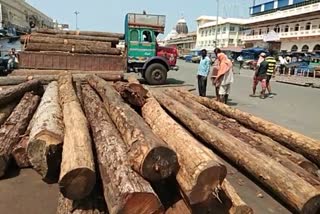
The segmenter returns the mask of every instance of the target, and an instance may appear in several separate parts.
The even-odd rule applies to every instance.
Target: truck
[[[71,51],[67,52],[47,50],[30,51],[27,43],[25,50],[19,54],[20,68],[31,69],[64,70],[101,71],[123,71],[140,73],[147,83],[153,85],[165,84],[167,79],[167,75],[170,70],[178,70],[177,62],[178,52],[175,47],[166,47],[160,46],[157,42],[157,38],[159,34],[164,33],[165,27],[165,21],[166,17],[163,15],[157,15],[130,13],[125,16],[125,33],[120,36],[121,41],[117,46],[122,46],[123,50],[121,55],[96,54],[92,53],[74,53]],[[78,35],[77,31],[58,31],[45,29],[44,31],[53,34],[59,34],[63,36],[72,34],[72,38],[76,39]],[[119,34],[101,32],[90,32],[90,35],[119,35]],[[33,34],[28,35],[25,41],[29,41]],[[51,46],[56,45],[55,42],[51,42]],[[80,33],[88,33],[88,31],[81,31]],[[115,48],[113,42],[111,50]],[[44,49],[47,46],[43,45]],[[87,48],[89,50],[93,49]],[[38,35],[33,36],[37,37]]]
[[[168,70],[178,70],[177,61],[178,53],[176,48],[170,47],[160,47],[157,42],[157,37],[160,33],[164,33],[165,27],[165,21],[166,17],[162,15],[139,14],[135,13],[130,13],[126,15],[125,22],[125,43],[127,55],[127,68],[128,72],[139,72],[148,83],[154,85],[159,84],[163,84],[166,82]]]

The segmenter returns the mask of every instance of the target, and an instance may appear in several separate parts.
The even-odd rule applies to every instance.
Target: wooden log
[[[97,158],[102,180],[105,198],[108,208],[110,214],[125,213],[135,214],[146,213],[159,213],[163,208],[158,198],[149,183],[132,170],[127,159],[127,148],[114,124],[108,115],[99,97],[88,84],[83,87],[84,108],[91,127],[96,150]]]
[[[133,169],[145,178],[152,181],[165,178],[177,173],[179,166],[176,153],[166,145],[163,141],[156,137],[149,126],[145,122],[141,116],[140,116],[122,100],[121,96],[117,93],[113,87],[99,77],[91,75],[93,76],[88,76],[88,83],[99,93],[103,100],[106,108],[111,118],[117,127],[129,149],[128,155]]]
[[[267,137],[246,128],[241,125],[234,120],[226,117],[218,113],[211,110],[197,102],[193,99],[183,94],[179,93],[175,90],[167,90],[165,93],[186,106],[192,110],[194,114],[200,117],[200,118],[209,122],[244,142],[267,155],[280,163],[284,166],[296,173],[299,176],[303,178],[310,183],[316,186],[320,186],[319,180],[316,176],[318,171],[318,167],[310,161],[301,155],[292,151],[278,143]]]
[[[64,70],[48,70],[30,69],[18,69],[13,71],[7,76],[31,76],[36,75],[34,76],[41,75],[53,75],[72,74],[98,74],[96,75],[102,74],[115,75],[119,75],[123,76],[124,72],[125,71],[90,71]]]
[[[131,75],[130,74],[127,78],[127,79],[129,83],[140,84],[140,83],[135,76]]]
[[[42,83],[40,84],[46,85],[53,81],[58,81],[59,77],[59,75],[34,75],[32,76],[16,76],[4,77],[0,77],[0,86],[3,85],[14,85],[21,84],[28,81],[33,80],[37,80],[37,82]],[[103,79],[109,81],[118,81],[122,79],[124,75],[116,75],[102,74],[98,74],[96,75]],[[83,82],[86,81],[85,79],[88,74],[73,74],[73,80],[75,81],[79,81]],[[0,104],[2,101],[1,97],[2,95],[2,91],[0,91]],[[12,96],[10,92],[8,96]],[[22,90],[18,90],[19,93]],[[13,99],[9,99],[10,102]]]
[[[37,172],[42,176],[43,180],[49,183],[58,181],[60,170],[61,156],[62,150],[62,146],[64,134],[63,129],[64,129],[62,119],[62,111],[59,103],[58,88],[58,83],[54,81],[50,83],[47,87],[37,110],[30,124],[30,137],[27,149],[28,156],[32,165]]]
[[[9,164],[11,158],[11,154],[14,148],[19,142],[22,136],[25,132],[32,117],[37,107],[40,100],[40,97],[29,92],[27,92],[23,97],[10,116],[6,121],[0,128],[0,178],[5,175],[6,170]]]
[[[2,107],[0,107],[0,127],[3,124],[10,115],[15,107],[16,107],[17,103],[18,102],[14,101],[12,102],[7,104]]]
[[[61,167],[59,183],[61,193],[66,197],[73,200],[79,200],[89,195],[95,185],[96,179],[93,155],[92,151],[90,134],[89,132],[88,123],[80,105],[72,84],[72,75],[66,75],[59,78],[59,97],[62,108],[63,116],[63,121],[65,126],[64,133],[64,140]]]
[[[0,91],[0,106],[4,106],[12,101],[14,101],[22,97],[26,92],[31,91],[37,91],[40,87],[40,82],[36,80],[34,80],[26,82],[28,80],[25,80],[24,83],[17,83],[21,85],[19,85],[3,90]],[[2,77],[5,78],[7,77]]]
[[[22,138],[18,144],[15,147],[12,152],[12,155],[16,163],[19,168],[28,168],[32,166],[29,160],[27,153],[27,147],[29,139],[29,136],[27,135],[23,137]]]
[[[191,205],[194,204],[200,203],[208,199],[208,198],[222,183],[227,174],[227,168],[219,161],[217,156],[211,151],[205,147],[188,133],[186,130],[177,123],[165,112],[154,98],[149,98],[146,103],[142,108],[142,116],[152,129],[154,133],[167,143],[177,154],[180,165],[180,169],[177,175],[177,180],[184,194],[188,199]]]
[[[229,210],[229,214],[253,214],[253,210],[243,201],[237,193],[233,186],[231,185],[227,179],[225,179],[221,186],[221,191],[222,189],[226,196],[230,201],[231,202],[231,206]]]
[[[86,46],[73,45],[65,44],[55,44],[35,43],[30,43],[25,47],[24,51],[56,51],[72,53],[91,54],[100,54],[115,55],[119,55],[121,54],[121,50],[114,48],[112,48],[88,45]]]
[[[55,34],[72,35],[80,35],[89,36],[106,37],[115,37],[121,39],[125,38],[124,37],[124,34],[120,33],[101,32],[91,31],[71,31],[73,30],[67,31],[51,29],[39,29],[35,32],[39,33],[48,34]]]
[[[46,37],[55,38],[72,39],[81,40],[92,41],[107,42],[111,42],[114,44],[120,43],[119,42],[120,39],[115,37],[100,37],[94,36],[76,35],[52,34],[45,34],[33,32],[31,35],[31,36],[36,37],[34,36]]]
[[[133,106],[140,107],[141,107],[146,103],[147,95],[148,91],[139,83],[130,83],[120,82],[116,82],[114,85],[114,87],[119,93],[125,101]]]
[[[197,136],[212,146],[217,150],[222,153],[230,160],[239,167],[244,169],[259,181],[275,193],[286,203],[298,212],[305,213],[316,213],[320,212],[320,189],[313,186],[279,163],[229,134],[225,132],[195,115],[183,105],[172,99],[168,99],[167,95],[153,91],[153,93],[164,108],[165,108],[187,127],[191,131]]]
[[[303,155],[311,160],[320,166],[320,141],[311,138],[283,127],[247,113],[215,101],[211,99],[199,97],[194,97],[195,100],[208,107],[226,116],[234,119],[248,127],[261,133],[281,143],[285,146],[294,151]]]
[[[55,44],[73,45],[78,46],[96,46],[106,48],[111,48],[111,44],[112,43],[108,42],[90,41],[73,39],[56,38],[52,37],[43,37],[39,36],[25,35],[27,36],[22,36],[20,39],[21,43],[27,45],[31,43],[36,43]]]
[[[166,210],[165,214],[192,214],[192,210],[190,208],[183,199],[180,199],[180,200],[176,202],[176,203]]]

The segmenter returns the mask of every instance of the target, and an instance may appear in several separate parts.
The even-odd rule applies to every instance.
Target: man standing
[[[275,72],[276,66],[276,61],[274,57],[272,56],[268,56],[266,59],[267,64],[268,62],[267,73],[266,85],[269,95],[268,93],[269,97],[270,97],[274,96],[272,94],[271,88],[270,81]]]
[[[255,97],[256,92],[256,88],[259,82],[261,82],[262,91],[261,92],[260,98],[265,99],[266,83],[267,76],[268,62],[264,59],[266,58],[266,54],[264,53],[262,53],[260,54],[261,62],[256,72],[255,73],[253,81],[253,94],[249,96],[254,97]]]
[[[209,56],[208,58],[206,49],[203,49],[201,52],[201,58],[200,63],[198,69],[197,77],[198,81],[198,86],[199,94],[200,96],[205,97],[206,95],[207,82],[207,78],[209,73],[210,67],[211,62]]]
[[[240,75],[240,71],[243,66],[244,60],[242,56],[243,55],[239,55],[237,58],[237,62],[238,61],[240,65],[239,69],[239,73]]]
[[[279,57],[280,65],[280,70],[279,71],[281,75],[284,74],[285,65],[287,64],[286,61],[283,56],[280,55]]]

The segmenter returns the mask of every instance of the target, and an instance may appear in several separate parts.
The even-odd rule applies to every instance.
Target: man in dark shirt
[[[265,98],[266,84],[267,74],[268,66],[268,62],[264,59],[266,58],[266,54],[265,53],[261,53],[260,56],[262,59],[262,61],[259,66],[255,74],[253,82],[253,94],[249,96],[255,97],[256,89],[257,86],[260,81],[261,83],[262,90],[261,93],[260,98],[264,99]]]

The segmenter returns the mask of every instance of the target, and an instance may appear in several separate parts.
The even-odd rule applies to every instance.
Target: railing
[[[320,29],[313,29],[309,30],[295,31],[287,32],[283,32],[279,33],[280,35],[280,39],[283,38],[301,37],[310,36],[320,36]],[[263,40],[263,39],[265,35],[263,34],[259,35],[243,35],[242,38],[243,41],[259,40]]]

